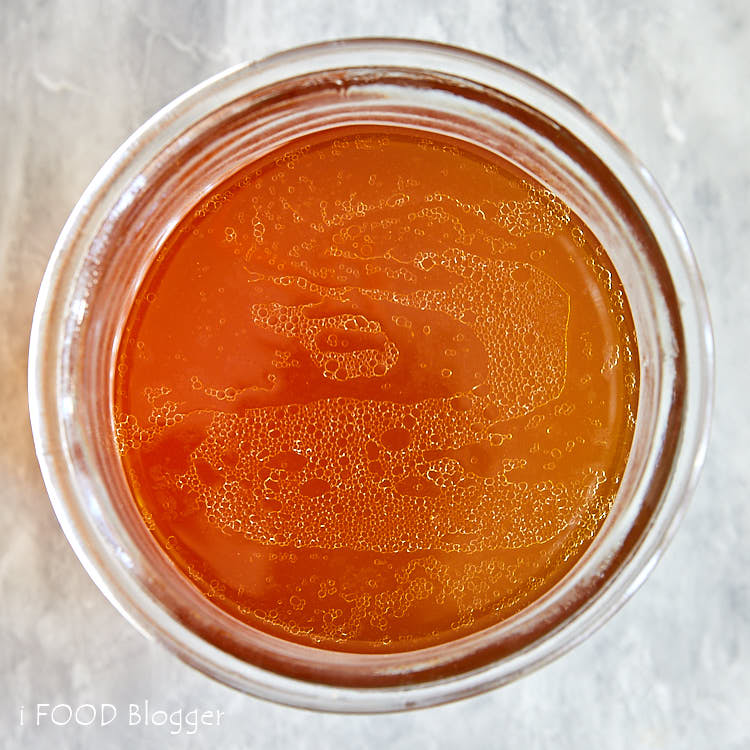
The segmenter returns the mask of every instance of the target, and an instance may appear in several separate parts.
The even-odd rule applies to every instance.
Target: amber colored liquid
[[[164,551],[203,594],[242,622],[283,638],[324,648],[365,652],[406,650],[447,641],[499,622],[526,606],[570,571],[603,523],[616,494],[632,441],[638,392],[638,355],[632,318],[616,271],[591,232],[561,201],[500,157],[444,137],[393,128],[363,126],[310,135],[238,171],[194,208],[169,235],[142,284],[124,329],[114,387],[114,422],[123,465],[143,519]]]

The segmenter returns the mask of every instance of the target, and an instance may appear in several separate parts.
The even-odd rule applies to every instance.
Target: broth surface
[[[588,228],[561,201],[504,158],[441,135],[365,125],[306,136],[240,170],[197,204],[167,237],[136,296],[117,354],[113,419],[122,462],[141,515],[163,550],[204,595],[243,622],[280,637],[323,648],[364,652],[404,651],[450,640],[501,621],[533,601],[570,570],[601,526],[617,493],[635,427],[639,366],[635,331],[624,291],[610,260]]]

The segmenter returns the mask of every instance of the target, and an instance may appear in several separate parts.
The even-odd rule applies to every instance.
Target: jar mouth
[[[204,673],[250,694],[301,707],[348,712],[378,712],[425,706],[465,697],[514,679],[566,652],[612,615],[643,582],[673,534],[704,460],[712,402],[713,344],[705,295],[685,233],[650,175],[616,138],[573,100],[526,72],[486,56],[445,45],[401,39],[351,39],[298,48],[228,70],[189,91],[155,115],[118,149],[87,188],[59,237],[39,293],[32,330],[29,363],[29,403],[35,443],[44,481],[63,530],[92,579],[129,621]],[[497,625],[437,646],[387,654],[335,652],[292,643],[245,626],[212,604],[188,583],[151,539],[130,496],[111,434],[111,403],[91,395],[108,393],[124,316],[160,243],[190,206],[231,172],[302,134],[346,124],[391,124],[461,138],[503,155],[561,197],[595,231],[619,273],[632,308],[641,351],[641,395],[631,456],[615,505],[588,550],[564,579],[520,612]]]

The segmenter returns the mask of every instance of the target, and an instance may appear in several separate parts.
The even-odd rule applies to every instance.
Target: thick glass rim
[[[425,706],[465,697],[515,679],[566,652],[609,618],[645,580],[674,532],[705,458],[713,393],[713,342],[705,294],[685,233],[650,174],[611,133],[575,101],[529,73],[486,56],[446,45],[403,39],[349,39],[296,48],[253,63],[236,66],[200,84],[165,107],[141,127],[109,159],[85,191],[62,231],[42,282],[32,328],[29,361],[29,405],[36,449],[47,490],[61,525],[83,566],[105,595],[133,625],[206,674],[253,695],[300,707],[347,712],[379,712]],[[106,488],[95,468],[96,437],[77,425],[74,376],[63,365],[70,353],[70,339],[88,315],[86,296],[79,287],[81,269],[103,246],[96,241],[105,217],[126,212],[147,167],[171,144],[178,143],[190,127],[253,91],[322,72],[348,69],[429,71],[507,95],[572,134],[598,156],[623,187],[652,231],[676,298],[671,313],[680,325],[679,359],[684,377],[674,374],[674,351],[663,351],[663,369],[657,362],[653,392],[658,395],[653,423],[678,425],[672,448],[674,460],[660,466],[661,445],[644,452],[638,476],[632,479],[634,491],[647,494],[649,481],[659,478],[658,504],[627,557],[591,598],[552,628],[485,663],[471,658],[492,640],[532,627],[534,620],[560,609],[568,587],[583,590],[605,562],[607,549],[589,550],[570,576],[516,616],[494,628],[427,649],[384,655],[341,654],[284,643],[279,650],[273,636],[262,636],[270,653],[305,664],[328,659],[332,669],[372,670],[379,675],[427,674],[425,679],[412,683],[405,679],[363,685],[326,683],[254,665],[170,613],[159,599],[156,584],[143,580],[140,564],[106,509]],[[607,521],[608,533],[626,535],[634,520],[626,510]],[[464,664],[458,673],[430,671],[430,664]],[[231,623],[217,614],[214,628],[229,628]]]

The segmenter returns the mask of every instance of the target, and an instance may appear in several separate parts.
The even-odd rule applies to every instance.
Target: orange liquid
[[[502,158],[449,138],[393,128],[363,126],[310,135],[237,172],[195,208],[169,235],[142,284],[124,329],[114,384],[114,423],[125,472],[146,525],[175,565],[215,604],[251,626],[294,641],[332,649],[367,652],[407,650],[450,640],[501,621],[529,604],[570,570],[601,526],[616,494],[632,440],[638,392],[638,356],[632,317],[615,269],[589,229],[558,199]]]

